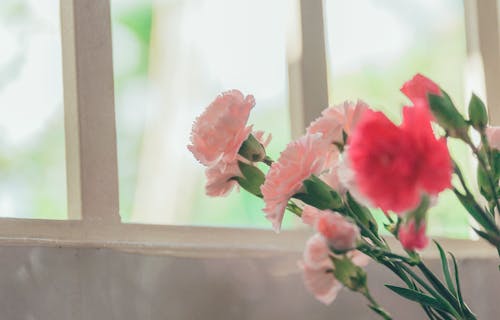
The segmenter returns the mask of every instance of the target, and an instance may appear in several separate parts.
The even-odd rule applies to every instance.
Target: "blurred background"
[[[245,193],[234,192],[226,198],[209,198],[204,195],[205,180],[202,168],[186,149],[193,119],[222,91],[234,88],[255,96],[257,103],[250,118],[254,127],[272,133],[273,140],[268,150],[274,159],[290,140],[286,49],[293,2],[285,0],[268,1],[264,0],[111,0],[121,213],[124,222],[253,227],[270,228],[261,211],[263,204]],[[0,8],[0,216],[66,219],[66,206],[59,0],[2,0]],[[450,93],[458,105],[463,105],[465,94],[465,73],[467,66],[463,2],[454,0],[358,0],[354,1],[326,0],[324,6],[330,105],[361,98],[373,107],[385,111],[394,121],[399,121],[401,107],[408,102],[399,90],[402,83],[419,71],[431,77]],[[450,192],[444,192],[430,214],[430,232],[435,235],[468,238],[467,215]],[[463,167],[471,168],[465,150],[451,144],[452,151]],[[288,229],[296,226],[294,219],[284,219]]]

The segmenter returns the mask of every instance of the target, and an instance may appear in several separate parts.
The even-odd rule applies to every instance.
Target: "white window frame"
[[[305,230],[293,230],[277,235],[270,230],[244,229],[212,227],[192,227],[122,223],[119,214],[119,202],[112,51],[110,11],[110,0],[60,0],[62,41],[68,209],[68,220],[0,218],[0,245],[74,246],[79,247],[114,248],[122,250],[173,254],[187,256],[211,256],[246,255],[257,256],[280,253],[299,253],[311,231]],[[297,14],[299,22],[295,29],[298,33],[292,46],[296,52],[289,56],[289,75],[291,119],[294,137],[299,135],[308,123],[316,117],[328,102],[328,97],[322,0],[297,0]],[[500,84],[500,40],[498,30],[498,12],[495,0],[465,1],[467,31],[468,45],[468,53],[479,51],[483,57],[488,103],[492,106],[500,105],[500,91],[495,90],[493,84]],[[459,256],[492,256],[492,250],[481,241],[445,239],[447,248],[456,251]],[[490,115],[493,123],[500,124],[500,108],[490,109]],[[436,256],[437,252],[430,248],[428,255]],[[495,30],[491,30],[490,25],[496,25]]]

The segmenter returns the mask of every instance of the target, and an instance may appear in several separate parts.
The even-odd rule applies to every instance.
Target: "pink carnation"
[[[330,167],[330,170],[321,175],[320,178],[329,186],[334,190],[341,195],[345,195],[348,190],[346,186],[341,179],[342,172],[343,168],[342,163],[338,158]]]
[[[404,248],[408,250],[424,249],[428,245],[429,241],[428,237],[426,235],[426,226],[423,221],[418,228],[413,220],[404,225],[401,225],[398,232],[398,236],[401,243]]]
[[[263,211],[266,213],[266,218],[272,222],[273,227],[276,232],[280,231],[282,219],[289,199],[303,188],[303,181],[307,179],[312,175],[320,175],[331,162],[331,155],[328,151],[328,145],[321,138],[321,134],[314,134],[310,135],[306,135],[290,143],[287,147],[281,154],[277,162],[273,163],[267,175],[264,183],[261,187],[264,201],[266,205]]]
[[[301,216],[302,222],[308,225],[315,227],[318,220],[323,216],[329,214],[329,211],[324,210],[320,210],[314,207],[309,205],[305,205],[302,211],[302,215]]]
[[[239,90],[232,90],[223,93],[217,97],[197,119],[193,125],[191,136],[191,143],[188,147],[198,161],[207,166],[211,166],[215,164],[220,160],[229,163],[233,162],[237,157],[238,152],[242,144],[247,138],[251,131],[251,126],[246,126],[250,111],[256,105],[252,95],[244,96]]]
[[[370,111],[365,112],[363,117],[354,133],[350,136],[348,154],[351,167],[354,172],[356,185],[362,195],[369,199],[372,203],[385,211],[391,210],[400,213],[413,209],[419,202],[422,191],[432,195],[436,195],[451,185],[452,162],[447,147],[445,139],[436,139],[431,127],[430,120],[431,116],[428,109],[419,107],[405,107],[403,114],[403,124],[399,127],[392,123],[383,113]]]
[[[487,127],[486,130],[486,134],[490,147],[497,150],[500,150],[500,127],[497,127],[493,126],[491,127]]]
[[[332,271],[334,267],[331,257],[333,255],[329,250],[327,241],[321,234],[315,234],[307,241],[304,253],[303,260],[299,262],[299,266],[302,270],[304,283],[309,292],[313,294],[315,298],[325,304],[332,303],[343,286],[335,277]],[[356,250],[353,250],[347,253],[347,257],[355,264],[361,267],[366,266],[369,260],[368,256]]]
[[[322,113],[321,117],[312,122],[307,129],[307,134],[322,133],[324,138],[330,143],[336,142],[343,143],[343,130],[349,135],[352,131],[365,111],[369,109],[368,105],[359,99],[356,104],[347,100],[342,104],[332,107],[326,108]]]
[[[304,253],[304,260],[299,262],[299,266],[302,270],[304,283],[309,292],[310,292],[320,301],[325,304],[329,304],[333,302],[339,292],[343,287],[341,283],[336,279],[331,271],[333,268],[333,264],[329,257],[329,251],[325,240],[321,235],[316,234],[307,241]]]
[[[428,94],[442,95],[441,91],[438,85],[428,78],[420,74],[416,74],[412,79],[403,84],[402,88],[400,90],[411,100],[414,105],[425,106],[428,110],[429,106],[428,99]]]
[[[266,138],[265,136],[264,138],[265,132],[260,130],[252,132],[253,136],[259,141],[262,146],[267,147],[271,141],[272,139],[272,135],[269,133]]]
[[[313,226],[327,241],[334,249],[341,251],[346,251],[356,247],[356,242],[360,236],[359,228],[354,224],[341,215],[330,210],[321,210],[309,205],[305,205],[302,212],[302,221],[306,224]]]
[[[356,243],[360,237],[360,231],[357,225],[354,224],[340,214],[330,211],[326,211],[330,214],[323,215],[319,218],[316,224],[316,228],[321,235],[326,239],[330,246],[336,250],[343,251],[347,251],[356,248]]]
[[[348,252],[347,255],[351,260],[354,264],[360,267],[364,267],[367,266],[370,260],[370,257],[361,252],[357,250],[352,250]]]
[[[241,176],[241,173],[237,161],[230,164],[220,163],[212,167],[206,169],[207,184],[206,185],[206,195],[214,197],[226,196],[233,188],[233,187],[238,185],[237,181],[233,178]]]
[[[303,255],[303,260],[305,264],[312,268],[318,269],[325,267],[334,268],[330,259],[330,252],[327,243],[325,239],[322,235],[317,233],[308,239]]]

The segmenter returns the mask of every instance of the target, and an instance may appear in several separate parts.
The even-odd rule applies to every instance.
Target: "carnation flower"
[[[332,303],[343,286],[341,282],[335,278],[333,271],[334,265],[331,259],[334,255],[329,250],[327,241],[321,234],[315,234],[307,241],[303,256],[303,260],[298,263],[303,272],[303,277],[304,283],[309,292],[317,299],[323,303],[328,304]],[[356,250],[351,250],[346,255],[354,264],[361,267],[366,266],[369,260],[368,256]]]
[[[493,126],[491,127],[487,127],[486,130],[486,134],[490,147],[497,150],[500,150],[500,127]]]
[[[265,132],[260,130],[252,132],[253,136],[261,143],[263,147],[267,147],[271,141],[272,139],[272,135],[269,133],[266,138],[265,136],[264,138]]]
[[[237,181],[233,178],[241,176],[242,175],[239,169],[237,161],[230,164],[220,163],[212,167],[206,169],[205,173],[207,178],[206,191],[206,195],[214,197],[226,196],[234,187],[238,185]]]
[[[304,283],[309,292],[314,295],[314,297],[323,303],[328,304],[332,303],[343,286],[335,277],[331,271],[333,268],[333,264],[329,256],[330,255],[328,247],[324,238],[320,235],[316,234],[307,241],[304,253],[304,260],[299,262],[299,266],[302,270]]]
[[[323,138],[330,143],[343,143],[343,130],[348,136],[356,125],[364,111],[368,110],[368,105],[359,99],[357,103],[346,101],[342,104],[332,107],[327,108],[322,111],[322,115],[310,124],[310,126],[306,129],[308,134],[318,133],[318,132],[323,134]]]
[[[355,131],[350,137],[348,154],[351,167],[354,172],[356,184],[361,194],[366,197],[375,205],[386,211],[390,210],[400,213],[410,210],[417,206],[422,192],[434,195],[451,186],[452,162],[444,139],[436,139],[431,127],[430,120],[431,116],[428,109],[418,107],[405,107],[403,114],[404,119],[402,125],[398,127],[389,120],[382,112],[366,111]]]
[[[309,205],[305,205],[303,209],[301,218],[304,223],[313,226],[327,241],[334,249],[341,251],[346,251],[356,247],[356,242],[360,236],[360,232],[358,227],[346,218],[339,214],[330,210],[321,210]]]
[[[237,157],[239,149],[250,133],[252,127],[246,126],[250,111],[256,105],[252,95],[244,96],[239,90],[232,90],[223,93],[217,97],[197,119],[193,125],[191,136],[191,144],[188,148],[199,162],[207,166],[212,166],[221,160],[227,163],[233,162]]]
[[[434,196],[451,186],[451,178],[453,170],[453,166],[446,142],[445,138],[437,139],[432,129],[430,121],[431,117],[430,110],[416,107],[405,107],[403,110],[403,122],[401,128],[410,134],[412,144],[414,148],[414,152],[418,157],[419,164],[418,167],[419,171],[418,182],[423,190],[432,196]]]
[[[416,74],[412,79],[403,84],[402,88],[400,89],[410,100],[415,105],[425,106],[429,110],[428,94],[441,95],[441,91],[438,85],[428,78],[420,74]]]
[[[398,237],[403,247],[408,250],[423,249],[428,245],[429,240],[426,234],[426,224],[422,221],[418,228],[414,220],[410,220],[407,224],[399,226]]]
[[[370,257],[358,250],[352,250],[348,252],[347,255],[351,260],[354,264],[360,267],[364,267],[367,266],[370,260]]]
[[[303,255],[303,260],[305,264],[312,268],[318,269],[325,267],[334,268],[330,259],[330,252],[327,243],[325,239],[321,234],[317,233],[308,239]]]
[[[309,205],[305,205],[302,211],[301,218],[303,223],[304,223],[310,226],[315,226],[320,217],[329,214],[329,211],[324,210],[320,210],[314,207]]]
[[[281,154],[277,162],[273,163],[267,175],[264,183],[261,187],[264,201],[266,205],[263,211],[266,213],[266,218],[272,222],[273,227],[276,232],[280,231],[282,219],[289,199],[303,188],[303,181],[314,175],[320,175],[328,166],[331,162],[331,153],[328,152],[328,146],[321,138],[321,134],[306,135],[290,143]]]
[[[357,225],[356,225],[341,215],[337,213],[328,210],[328,214],[323,215],[316,221],[316,228],[320,234],[324,237],[332,248],[339,251],[347,251],[356,247],[356,243],[360,236],[360,231]]]

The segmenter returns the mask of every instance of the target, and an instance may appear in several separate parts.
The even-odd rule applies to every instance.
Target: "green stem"
[[[388,320],[392,320],[392,319],[391,315],[382,308],[376,301],[372,296],[369,291],[367,287],[362,293],[367,299],[370,302],[371,306],[370,306],[373,311],[380,315],[383,319]]]
[[[380,239],[378,235],[376,235],[358,219],[356,215],[348,205],[345,205],[345,207],[349,213],[349,216],[355,220],[357,225],[364,231],[368,236],[368,237],[373,243],[382,248],[387,248],[386,244],[382,241]]]
[[[489,164],[489,161],[485,160],[481,153],[480,152],[470,139],[467,139],[466,143],[468,144],[477,158],[480,166],[482,167],[486,174],[489,188],[490,188],[491,194],[493,197],[495,205],[499,213],[500,213],[500,204],[497,197],[495,196],[496,194],[496,188],[494,184],[493,180],[491,176],[491,168]]]
[[[376,255],[386,257],[392,260],[393,259],[404,262],[410,265],[415,265],[419,263],[420,262],[415,260],[410,257],[408,257],[402,256],[393,252],[385,250],[382,248],[375,247],[370,245],[366,243],[367,244],[363,244],[357,249],[365,253],[367,252],[371,252]]]

